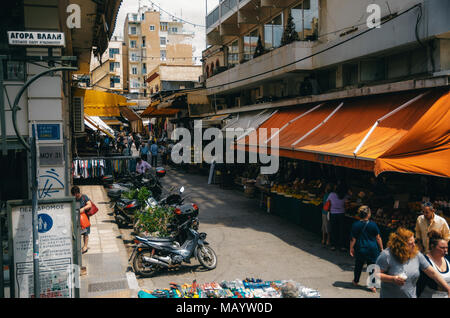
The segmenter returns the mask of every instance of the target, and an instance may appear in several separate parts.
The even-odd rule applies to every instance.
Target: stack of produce
[[[169,289],[157,289],[152,291],[146,290],[141,290],[138,294],[138,298],[283,298],[282,288],[288,284],[294,287],[294,291],[296,298],[320,298],[320,293],[316,290],[308,288],[298,283],[291,281],[263,281],[260,279],[248,279],[243,280],[223,281],[220,284],[215,282],[198,285],[195,280],[192,284],[187,284],[179,285],[171,282]]]

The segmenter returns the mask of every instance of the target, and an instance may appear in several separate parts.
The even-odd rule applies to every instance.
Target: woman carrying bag
[[[354,280],[351,282],[355,286],[359,286],[359,281],[364,264],[370,265],[371,264],[375,264],[380,252],[383,250],[383,245],[378,226],[373,222],[369,220],[371,216],[371,212],[369,206],[362,206],[358,209],[358,213],[361,220],[354,222],[352,226],[350,246],[350,255],[355,258]],[[368,287],[372,292],[376,292],[376,287]]]

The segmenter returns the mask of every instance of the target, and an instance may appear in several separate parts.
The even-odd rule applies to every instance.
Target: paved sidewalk
[[[112,211],[109,205],[109,198],[107,197],[105,189],[101,186],[80,186],[81,193],[86,195],[95,203],[99,210],[94,216],[90,218],[91,228],[88,245],[89,251],[82,255],[82,265],[87,267],[87,274],[80,277],[81,285],[80,298],[136,298],[139,287],[136,278],[133,272],[128,270],[128,256],[119,230],[114,220],[113,216],[107,215]]]

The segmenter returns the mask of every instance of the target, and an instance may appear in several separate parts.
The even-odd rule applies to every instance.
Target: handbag
[[[80,224],[82,229],[86,229],[86,228],[91,226],[89,219],[86,214],[87,213],[84,212],[80,213]]]
[[[331,207],[331,201],[327,200],[323,207],[323,210],[327,212],[329,212]]]
[[[88,216],[92,216],[98,212],[98,209],[95,204],[91,201],[91,203],[92,207],[88,210],[87,209],[86,213]]]

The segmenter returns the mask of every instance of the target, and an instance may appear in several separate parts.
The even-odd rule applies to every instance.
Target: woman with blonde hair
[[[449,285],[450,283],[450,266],[449,262],[445,257],[446,254],[448,254],[448,242],[443,235],[436,231],[431,231],[428,235],[429,249],[431,250],[424,256],[430,264],[442,277]],[[448,294],[435,282],[425,275],[421,274],[421,280],[423,280],[424,289],[420,294],[419,298],[448,298]]]
[[[386,249],[382,251],[377,259],[376,263],[379,267],[379,272],[377,275],[381,281],[381,287],[380,298],[416,298],[416,286],[421,271],[433,280],[448,294],[450,294],[450,287],[434,268],[430,265],[424,256],[420,253],[418,248],[415,243],[414,233],[404,228],[398,228],[396,232],[391,233]]]

